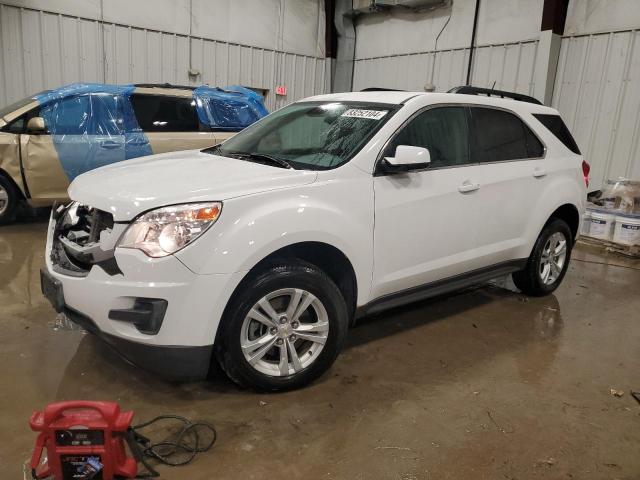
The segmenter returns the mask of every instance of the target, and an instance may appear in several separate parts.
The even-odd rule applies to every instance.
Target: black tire
[[[349,322],[347,305],[340,291],[333,281],[315,265],[299,260],[289,260],[277,263],[245,280],[233,297],[225,310],[215,345],[216,357],[221,367],[229,377],[240,386],[260,391],[276,391],[294,389],[310,383],[329,369],[343,346]],[[326,340],[316,359],[306,367],[292,374],[280,376],[271,376],[257,370],[246,360],[241,348],[242,325],[249,311],[259,300],[272,292],[290,288],[303,289],[312,294],[322,303],[328,316],[329,328]]]
[[[14,220],[18,211],[20,200],[19,194],[12,182],[2,175],[0,173],[0,192],[6,192],[7,197],[6,201],[7,203],[2,208],[2,202],[0,202],[0,225],[6,225],[12,223]]]
[[[517,288],[527,295],[536,296],[544,296],[550,294],[560,285],[567,271],[571,256],[571,252],[573,245],[573,236],[567,223],[563,220],[559,218],[552,218],[545,226],[539,236],[534,246],[525,268],[521,271],[514,273],[512,277]],[[545,246],[554,233],[561,233],[566,238],[566,256],[559,275],[555,279],[552,283],[548,283],[543,282],[540,272],[541,266],[541,260]]]

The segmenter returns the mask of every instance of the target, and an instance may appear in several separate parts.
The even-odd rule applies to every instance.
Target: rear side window
[[[423,147],[429,150],[431,159],[430,168],[437,168],[461,165],[470,163],[469,152],[469,132],[466,112],[464,107],[440,107],[427,110],[413,118],[396,136],[385,151],[384,156],[393,157],[397,146],[403,145]]]
[[[152,132],[172,132],[199,131],[199,125],[194,98],[173,97],[158,95],[132,95],[130,98],[133,109],[139,125],[143,131]]]
[[[576,143],[569,130],[559,115],[547,114],[534,114],[533,116],[537,119],[550,131],[570,150],[574,153],[580,155],[581,153]]]
[[[543,157],[544,152],[543,145],[531,130],[518,116],[502,110],[487,108],[471,107],[472,127],[474,134],[474,143],[472,155],[475,162],[493,162]]]
[[[93,134],[103,136],[115,136],[123,134],[124,123],[122,112],[122,102],[124,101],[122,96],[102,93],[91,94],[91,115],[93,124],[91,130]]]

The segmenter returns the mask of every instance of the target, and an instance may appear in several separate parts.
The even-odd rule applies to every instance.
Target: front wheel
[[[0,176],[0,225],[5,225],[13,222],[17,213],[19,205],[19,196],[14,186],[8,179],[1,175]]]
[[[560,285],[566,273],[570,259],[573,240],[570,228],[564,220],[555,217],[544,227],[535,244],[526,266],[523,270],[513,274],[513,279],[516,287],[526,294],[534,296],[543,296],[551,293]]]
[[[232,380],[242,386],[263,391],[273,391],[297,388],[314,380],[329,368],[337,356],[345,339],[348,322],[348,312],[345,300],[335,283],[323,272],[313,265],[302,261],[281,263],[249,278],[241,287],[228,307],[220,327],[221,331],[216,344],[216,355],[222,368]]]

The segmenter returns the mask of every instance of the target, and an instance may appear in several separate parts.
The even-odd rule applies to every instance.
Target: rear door
[[[527,257],[526,249],[529,241],[526,237],[527,226],[530,218],[530,209],[536,205],[536,198],[548,180],[544,145],[522,119],[514,113],[503,109],[481,106],[471,106],[472,157],[479,166],[477,176],[480,186],[477,197],[478,231],[477,229],[478,256],[485,267],[508,261]]]
[[[153,154],[192,149],[199,149],[212,146],[219,142],[213,132],[208,128],[201,127],[197,114],[195,101],[192,96],[174,96],[154,94],[141,94],[137,93],[130,96],[131,105],[139,126],[147,137]]]
[[[84,163],[78,170],[78,174],[90,170],[122,161],[127,158],[126,151],[124,116],[124,99],[121,95],[109,93],[93,93],[90,95],[91,101],[91,112],[88,127],[86,131],[87,137],[90,143],[90,150]]]
[[[391,175],[378,174],[374,177],[375,209],[373,298],[427,284],[473,270],[478,267],[475,253],[476,243],[478,167],[470,157],[468,114],[465,106],[441,106],[429,108],[417,114],[401,128],[385,150],[382,156],[393,156],[398,145],[406,145],[424,147],[430,150],[431,164],[425,170]]]

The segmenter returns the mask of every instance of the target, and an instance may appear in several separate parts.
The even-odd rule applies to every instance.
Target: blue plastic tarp
[[[41,115],[52,138],[63,169],[69,180],[89,170],[124,160],[152,154],[148,139],[138,126],[129,98],[135,87],[97,84],[73,84],[35,96],[41,106]]]
[[[254,123],[268,114],[260,95],[249,89],[239,86],[231,86],[220,89],[203,86],[195,89],[194,94],[197,104],[197,110],[200,122],[213,128],[231,131],[238,131]]]
[[[152,150],[147,137],[138,124],[130,99],[136,88],[134,85],[73,84],[45,92],[34,96],[41,106],[41,113],[48,131],[51,135],[63,169],[70,180],[89,170],[124,160],[152,154]],[[268,114],[260,95],[244,87],[234,86],[221,89],[203,86],[193,89],[193,97],[196,103],[196,109],[200,122],[214,130],[239,131]]]

